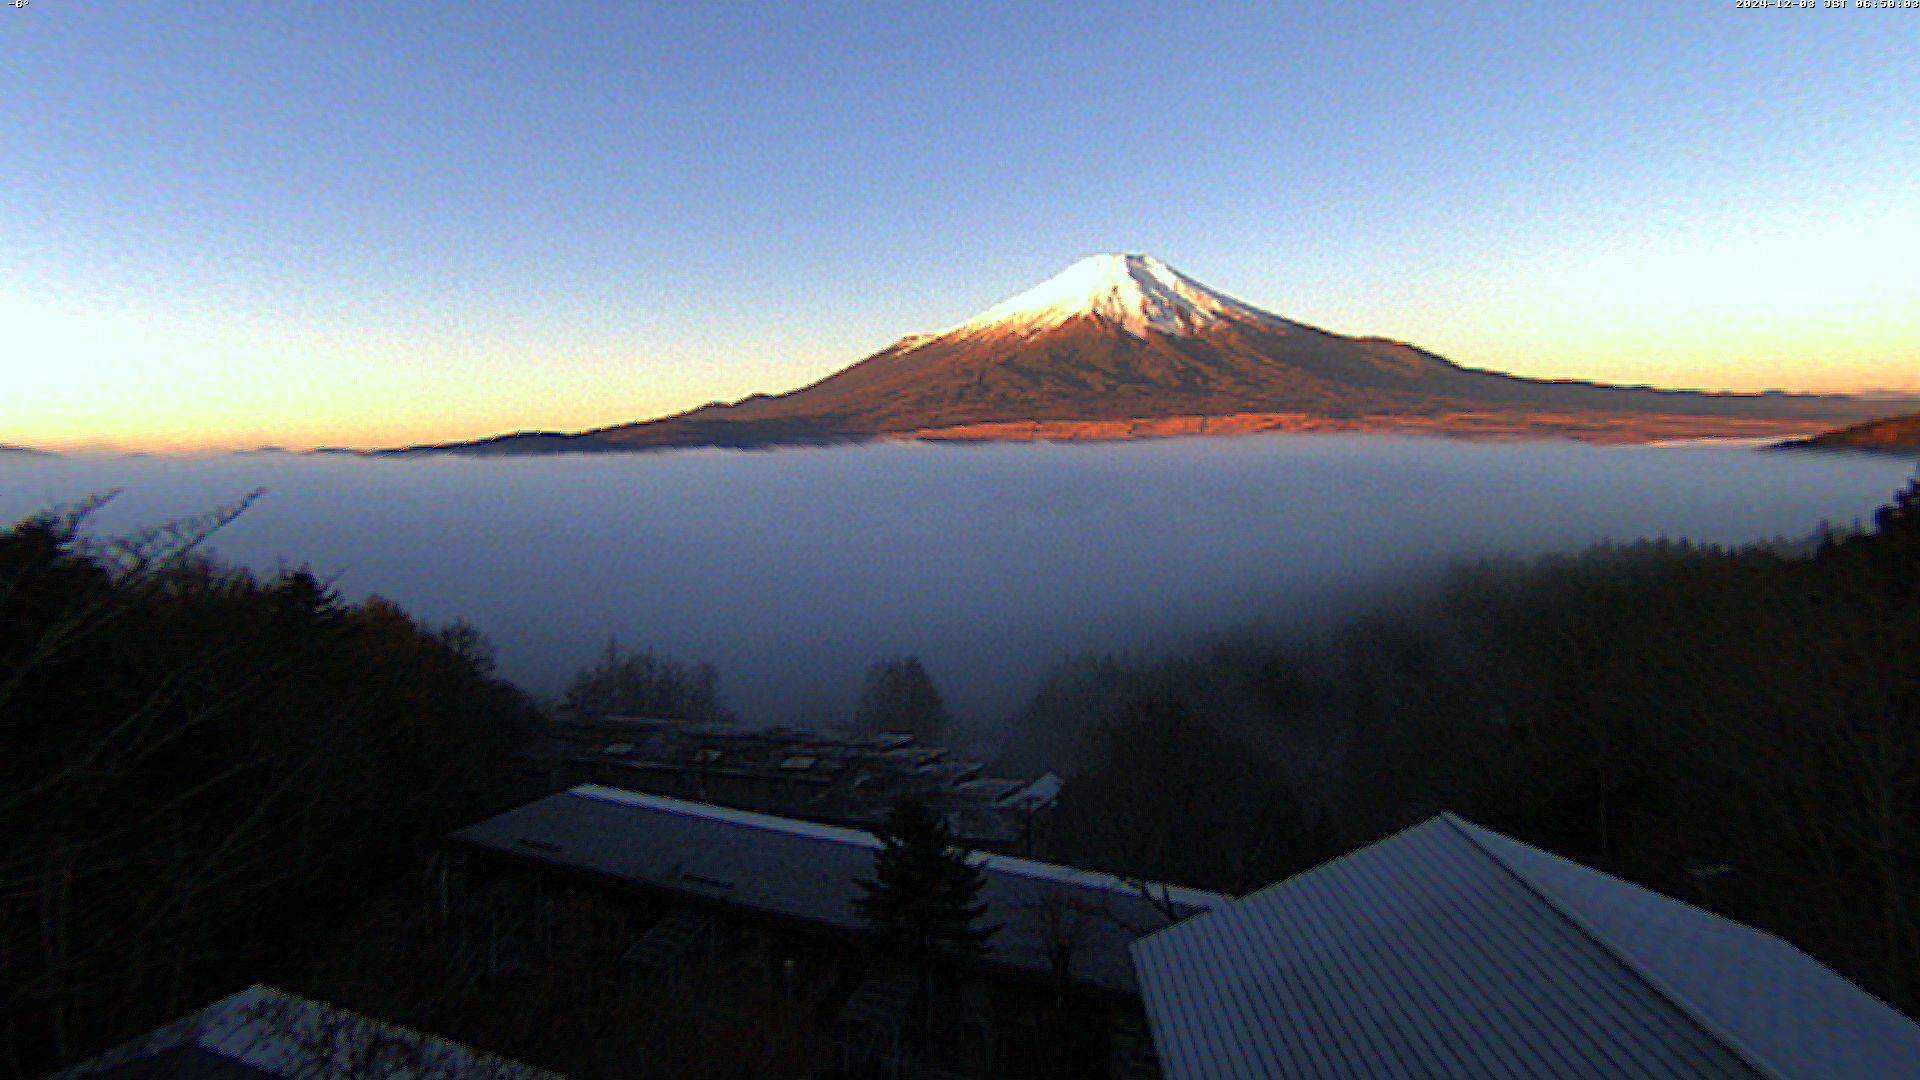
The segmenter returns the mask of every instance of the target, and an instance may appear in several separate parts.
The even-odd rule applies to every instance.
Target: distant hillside
[[[1410,344],[1344,336],[1277,316],[1208,288],[1146,255],[1101,255],[1081,261],[1047,282],[944,332],[909,337],[808,387],[706,406],[678,415],[579,433],[529,432],[408,450],[471,453],[539,453],[713,446],[741,448],[883,438],[956,440],[1097,439],[1268,431],[1416,431],[1496,437],[1562,436],[1603,443],[1713,436],[1767,438],[1797,435],[1870,417],[1886,406],[1835,395],[1706,393],[1523,378],[1461,366]]]
[[[1804,439],[1791,440],[1777,444],[1780,449],[1824,449],[1866,451],[1905,455],[1920,455],[1920,412],[1870,421]]]

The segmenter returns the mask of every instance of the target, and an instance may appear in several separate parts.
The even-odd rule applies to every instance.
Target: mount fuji
[[[488,453],[634,450],[693,446],[759,447],[887,438],[958,440],[1076,439],[1267,431],[1410,431],[1498,437],[1569,437],[1607,443],[1702,437],[1779,438],[1885,414],[1888,403],[1837,395],[1696,392],[1534,379],[1466,368],[1412,345],[1381,338],[1342,336],[1279,316],[1210,288],[1146,254],[1101,254],[1080,260],[1055,277],[942,332],[912,335],[811,385],[785,393],[712,404],[685,413],[579,433],[523,432],[469,442],[405,448],[409,451]]]

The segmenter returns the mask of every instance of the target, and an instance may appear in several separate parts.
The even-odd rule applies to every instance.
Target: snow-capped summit
[[[1725,395],[1535,380],[1464,367],[1407,343],[1337,334],[1264,311],[1215,291],[1145,254],[1102,254],[1079,260],[1055,277],[946,331],[909,336],[805,387],[576,434],[526,433],[430,448],[460,453],[523,453],[703,446],[747,447],[818,444],[870,438],[962,439],[1107,438],[1223,432],[1352,430],[1572,436],[1596,441],[1785,433],[1885,413],[1886,404],[1814,397]]]
[[[936,337],[955,335],[970,337],[985,333],[1015,333],[1024,336],[1062,324],[1075,317],[1092,316],[1139,338],[1149,331],[1178,335],[1189,334],[1232,318],[1275,321],[1273,316],[1207,288],[1147,254],[1098,254],[1078,261],[1057,276],[986,311]]]

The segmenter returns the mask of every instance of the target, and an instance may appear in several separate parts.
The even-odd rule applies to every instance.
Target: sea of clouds
[[[986,726],[1012,712],[1045,669],[1077,651],[1176,647],[1198,634],[1249,621],[1310,631],[1453,560],[1581,548],[1597,540],[1665,535],[1726,544],[1809,535],[1823,520],[1846,524],[1869,516],[1913,475],[1913,462],[1865,455],[1788,454],[1717,445],[1605,448],[1569,443],[1477,443],[1439,439],[1315,436],[1171,440],[1113,444],[880,445],[754,452],[716,451],[522,458],[355,458],[261,454],[208,458],[23,458],[0,461],[0,515],[8,520],[92,493],[122,489],[96,523],[110,533],[206,511],[261,486],[268,494],[213,540],[217,555],[263,572],[307,562],[351,599],[378,592],[433,624],[464,617],[498,643],[502,674],[547,697],[610,639],[719,664],[724,695],[747,719],[823,723],[844,717],[869,662],[895,652],[920,654],[962,718]]]

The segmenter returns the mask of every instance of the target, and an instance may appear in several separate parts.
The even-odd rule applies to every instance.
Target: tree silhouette
[[[854,717],[854,727],[866,732],[903,732],[913,735],[917,741],[928,744],[937,740],[948,719],[942,698],[918,656],[905,655],[882,659],[869,667]]]
[[[102,497],[0,528],[0,789],[0,1035],[0,1077],[35,1077],[152,1026],[255,974],[262,953],[336,927],[427,843],[511,799],[510,752],[536,715],[522,693],[489,677],[388,601],[347,605],[305,568],[264,581],[196,554],[208,537],[247,508],[251,495],[212,513],[111,538],[81,531]],[[479,638],[455,634],[470,656]]]
[[[873,878],[856,882],[862,893],[855,901],[856,910],[869,922],[882,949],[925,971],[947,960],[982,954],[998,926],[975,926],[987,909],[978,899],[985,873],[969,859],[970,851],[958,842],[946,825],[919,800],[907,799],[896,804],[883,827],[875,831],[883,846],[875,854]]]
[[[706,721],[732,718],[718,698],[719,671],[709,662],[688,663],[645,649],[629,652],[610,639],[606,649],[594,666],[579,669],[564,693],[559,711],[578,720],[598,720],[615,714]]]
[[[331,584],[317,579],[309,566],[304,565],[297,569],[287,572],[276,582],[271,591],[271,607],[275,621],[284,626],[299,628],[331,629],[343,624],[347,616],[347,607]]]

